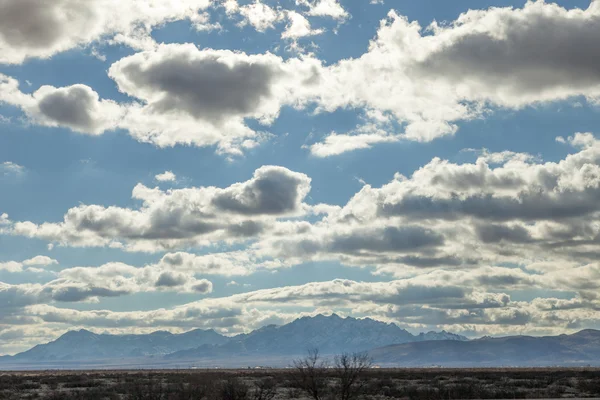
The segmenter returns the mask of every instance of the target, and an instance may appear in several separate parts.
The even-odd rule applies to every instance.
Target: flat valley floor
[[[133,370],[0,372],[0,399],[89,399],[214,400],[245,400],[310,399],[309,395],[301,386],[296,372],[292,369],[264,369],[212,370]],[[511,399],[600,398],[600,369],[594,368],[563,369],[545,368],[517,369],[449,369],[430,368],[426,369],[369,369],[362,374],[361,380],[355,387],[360,389],[355,392],[357,399]],[[322,395],[323,399],[340,399],[338,379],[333,371],[321,370],[319,374],[326,388]]]

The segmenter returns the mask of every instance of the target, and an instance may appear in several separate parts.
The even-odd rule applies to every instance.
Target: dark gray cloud
[[[439,50],[432,52],[417,67],[424,75],[438,75],[457,83],[465,83],[484,91],[480,96],[532,96],[537,98],[547,95],[551,97],[553,91],[581,92],[600,84],[600,43],[594,39],[600,35],[600,14],[595,11],[596,7],[593,3],[585,13],[574,11],[569,18],[557,5],[543,5],[539,2],[533,2],[522,10],[508,11],[504,9],[489,11],[488,18],[479,20],[479,29],[466,29],[440,45]]]
[[[60,41],[68,33],[69,27],[68,23],[69,19],[81,19],[91,21],[94,17],[94,7],[88,7],[82,2],[67,0],[42,1],[36,0],[0,0],[0,38],[13,47],[21,48],[42,49],[53,45]]]
[[[226,118],[234,116],[249,116],[255,114],[265,102],[273,97],[273,86],[282,73],[280,60],[274,57],[262,56],[251,57],[227,51],[199,50],[192,46],[175,45],[162,47],[160,51],[124,58],[110,67],[110,74],[122,90],[133,96],[146,100],[152,112],[163,113],[183,111],[195,118],[221,124]]]
[[[71,286],[67,285],[56,287],[51,289],[51,300],[63,302],[78,302],[86,300],[90,298],[99,297],[117,297],[130,293],[125,290],[115,290],[107,288],[76,285]]]
[[[212,290],[212,285],[211,281],[203,280],[198,283],[192,286],[192,290],[198,293],[210,293]]]
[[[529,232],[524,228],[520,226],[511,226],[492,224],[485,225],[480,225],[476,228],[479,238],[485,243],[496,243],[502,241],[512,243],[527,243],[532,241],[532,238]]]
[[[495,221],[526,220],[558,220],[584,216],[600,209],[600,189],[590,188],[583,192],[577,192],[573,191],[560,193],[560,198],[550,191],[542,190],[518,193],[518,197],[486,194],[479,194],[462,198],[458,196],[450,198],[437,198],[425,195],[407,195],[393,203],[379,204],[379,213],[383,216],[402,216],[413,219],[434,219],[457,220],[468,216]]]
[[[187,277],[184,275],[166,271],[161,273],[156,282],[154,286],[161,287],[174,287],[184,285],[187,281]]]
[[[151,105],[153,109],[160,112],[166,112],[176,110],[185,110],[192,116],[217,122],[229,115],[247,114],[253,112],[259,102],[263,99],[271,96],[270,85],[276,72],[271,66],[250,63],[231,66],[219,60],[218,55],[203,59],[195,60],[183,57],[163,60],[162,64],[156,64],[146,67],[132,62],[120,70],[131,83],[165,95]]]
[[[298,211],[302,201],[310,189],[310,178],[303,174],[293,172],[282,167],[270,166],[265,166],[256,171],[252,180],[240,185],[235,185],[216,195],[212,201],[216,208],[223,211],[247,215],[271,215],[284,214]]]
[[[380,230],[373,231],[369,230],[355,232],[349,235],[341,235],[334,237],[330,245],[328,245],[328,250],[332,252],[349,253],[354,253],[362,251],[381,252],[407,252],[420,250],[424,248],[431,248],[443,245],[444,241],[443,236],[423,227],[417,226],[408,226],[404,227],[386,227]]]
[[[77,129],[89,131],[95,129],[95,123],[93,114],[92,114],[98,100],[97,95],[86,86],[80,85],[72,86],[65,90],[56,91],[48,94],[39,100],[38,105],[40,111],[43,116],[62,125],[73,127]]]
[[[385,303],[401,305],[406,304],[427,304],[446,303],[466,298],[470,290],[463,287],[453,286],[433,286],[409,285],[398,289],[396,294],[389,296],[385,294],[373,295],[373,299],[380,303]]]

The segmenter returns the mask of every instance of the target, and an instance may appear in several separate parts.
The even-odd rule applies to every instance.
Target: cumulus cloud
[[[326,17],[330,17],[337,20],[346,20],[349,16],[348,12],[342,7],[338,0],[296,0],[296,4],[308,7],[307,15],[314,16]]]
[[[21,1],[1,0],[0,7],[0,63],[18,64],[29,58],[48,58],[58,53],[80,46],[85,46],[101,39],[127,44],[135,48],[153,47],[155,44],[150,35],[153,28],[167,22],[187,19],[200,28],[213,26],[206,21],[205,11],[213,2],[209,0],[188,0],[158,4],[152,0],[95,0],[83,2],[79,0],[59,0],[41,3],[36,0],[25,0]]]
[[[259,236],[276,222],[278,218],[303,215],[307,206],[303,202],[310,189],[310,178],[303,174],[294,172],[282,167],[264,166],[256,170],[252,179],[223,188],[210,187],[190,188],[164,191],[139,184],[133,189],[133,197],[142,201],[142,207],[138,209],[92,205],[82,205],[68,210],[62,223],[51,223],[35,224],[31,222],[16,222],[13,228],[14,234],[40,238],[65,245],[84,246],[125,246],[132,250],[153,251],[197,245],[207,245],[213,241],[226,240],[235,241]]]
[[[310,177],[281,167],[267,166],[259,168],[251,179],[225,188],[203,187],[163,191],[138,184],[132,195],[143,202],[139,209],[85,205],[69,209],[61,223],[16,222],[9,226],[13,234],[39,238],[63,245],[78,246],[113,246],[140,251],[176,250],[218,243],[251,243],[243,253],[221,253],[213,257],[174,253],[163,258],[164,263],[192,266],[208,272],[220,262],[236,273],[245,274],[258,268],[280,268],[309,261],[330,260],[353,266],[373,266],[377,271],[402,276],[420,268],[444,267],[463,268],[486,264],[511,263],[522,265],[547,260],[587,263],[596,262],[600,232],[594,221],[599,216],[600,146],[591,134],[578,133],[568,140],[578,151],[557,162],[544,162],[527,154],[480,152],[475,162],[459,164],[435,158],[408,177],[398,175],[389,183],[378,188],[366,185],[342,207],[322,205],[310,207],[303,202],[310,190]],[[322,215],[310,222],[306,218],[310,215]],[[259,267],[242,268],[243,263]]]
[[[109,74],[117,83],[120,90],[142,101],[144,105],[130,108],[121,125],[140,141],[153,143],[161,147],[179,144],[191,144],[199,146],[217,145],[222,152],[238,152],[242,149],[252,147],[264,139],[264,135],[251,129],[245,124],[244,119],[251,118],[268,125],[276,118],[282,105],[298,105],[306,101],[310,95],[311,80],[318,72],[319,62],[313,59],[290,59],[286,61],[272,54],[252,55],[224,50],[199,49],[190,44],[182,45],[163,45],[153,51],[143,52],[124,58],[111,66]]]
[[[169,171],[166,171],[163,173],[155,175],[155,179],[160,182],[172,182],[176,181],[176,176],[173,172]]]
[[[282,39],[287,39],[296,40],[303,37],[310,36],[318,35],[323,33],[325,31],[322,29],[313,29],[311,26],[309,21],[303,16],[301,14],[294,11],[287,11],[286,15],[288,23],[284,31],[281,36]]]
[[[44,266],[57,265],[58,261],[47,256],[42,256],[40,255],[23,261],[23,265],[28,266]]]
[[[242,26],[248,24],[254,27],[257,31],[262,32],[274,28],[274,24],[281,21],[284,15],[282,11],[278,9],[275,9],[265,4],[258,0],[254,1],[256,2],[240,6],[236,6],[233,8],[228,8],[230,13],[234,9],[244,18],[240,24]]]
[[[593,1],[587,9],[568,9],[541,1],[528,1],[523,8],[495,8],[467,11],[456,20],[442,26],[435,22],[425,28],[392,10],[383,21],[367,52],[360,57],[342,60],[323,71],[318,102],[322,110],[329,111],[348,106],[389,112],[404,129],[397,136],[406,140],[427,141],[456,133],[459,122],[482,116],[488,111],[498,107],[519,108],[540,103],[568,99],[575,96],[585,96],[592,102],[600,93],[600,84],[594,61],[598,46],[590,38],[595,37],[600,15],[599,2]],[[388,135],[333,135],[313,148],[317,155],[325,156],[367,147],[376,142],[391,141]]]
[[[23,93],[19,90],[19,83],[14,79],[0,74],[0,101],[21,108],[28,117],[35,123],[46,126],[57,127],[66,127],[76,132],[94,135],[99,135],[108,130],[116,129],[124,113],[124,109],[114,101],[101,99],[95,91],[88,86],[79,84],[67,87],[59,88],[51,86],[42,86],[31,95]]]

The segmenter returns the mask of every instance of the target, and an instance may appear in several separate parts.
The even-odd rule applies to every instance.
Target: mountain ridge
[[[302,317],[281,326],[267,325],[248,333],[228,337],[221,335],[213,330],[194,329],[187,332],[176,334],[166,331],[157,331],[147,334],[123,334],[117,335],[102,333],[98,334],[84,329],[68,331],[55,340],[44,344],[39,344],[26,351],[10,356],[1,357],[0,361],[60,361],[128,358],[133,357],[166,357],[172,359],[180,358],[201,357],[211,353],[214,357],[235,355],[241,353],[251,355],[295,355],[303,353],[309,348],[318,348],[325,353],[335,353],[347,351],[365,351],[379,346],[423,340],[427,337],[467,340],[465,337],[445,332],[431,332],[414,335],[392,323],[386,323],[368,318],[360,319],[349,317],[343,318],[335,314],[328,316],[320,314],[312,317]]]
[[[538,337],[523,335],[500,337],[484,337],[474,340],[457,342],[443,340],[439,341],[417,342],[386,346],[369,351],[371,357],[384,364],[418,367],[435,365],[445,367],[472,367],[501,366],[518,367],[522,366],[593,365],[600,365],[600,330],[586,329],[569,335],[563,334],[556,336],[542,336]]]

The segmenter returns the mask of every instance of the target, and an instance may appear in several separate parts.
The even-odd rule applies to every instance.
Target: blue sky
[[[284,323],[303,315],[332,312],[393,322],[414,332],[445,329],[470,336],[559,333],[600,326],[597,311],[599,212],[600,143],[594,138],[600,100],[600,75],[595,60],[600,48],[591,38],[599,31],[600,3],[587,1],[359,1],[339,0],[258,1],[186,0],[177,5],[154,7],[161,2],[95,0],[82,7],[73,0],[61,0],[43,7],[30,1],[0,3],[0,44],[0,280],[0,353],[13,353],[77,327],[118,333],[214,328],[227,335],[252,330],[268,323]]]

